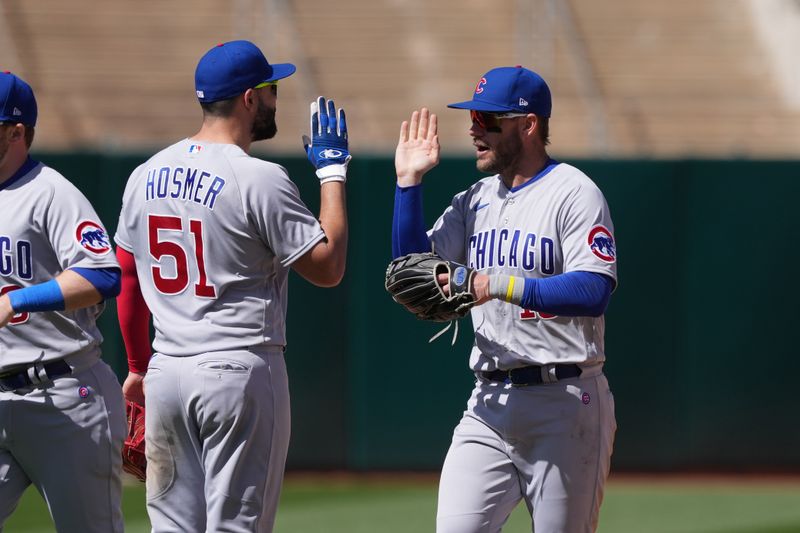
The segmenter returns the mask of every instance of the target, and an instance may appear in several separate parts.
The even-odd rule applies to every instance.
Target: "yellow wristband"
[[[506,302],[511,302],[512,300],[514,291],[513,291],[515,283],[515,276],[510,276],[505,299]]]

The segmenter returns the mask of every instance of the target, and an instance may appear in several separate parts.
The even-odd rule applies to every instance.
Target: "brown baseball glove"
[[[456,320],[468,314],[476,301],[472,293],[472,283],[475,273],[473,269],[453,262],[447,261],[432,253],[413,253],[394,259],[387,268],[385,279],[385,287],[395,301],[422,320],[445,322]],[[447,274],[450,295],[445,295],[437,279],[439,274]]]
[[[123,469],[137,478],[141,481],[145,481],[146,477],[145,434],[145,411],[143,406],[126,400],[126,411],[128,426],[128,432],[122,448]]]

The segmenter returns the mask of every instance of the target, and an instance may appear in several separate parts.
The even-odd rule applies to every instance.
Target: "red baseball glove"
[[[146,477],[145,434],[145,411],[143,406],[126,400],[126,411],[128,426],[128,433],[124,442],[122,451],[123,469],[137,478],[141,481],[145,481]]]

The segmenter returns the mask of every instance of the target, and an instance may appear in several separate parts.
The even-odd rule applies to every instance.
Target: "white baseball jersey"
[[[483,179],[454,197],[452,203],[428,233],[435,252],[444,258],[466,264],[484,274],[503,274],[524,277],[542,278],[574,271],[584,271],[604,274],[616,280],[616,254],[609,208],[600,190],[583,172],[569,165],[560,163],[521,186],[509,190],[498,175]],[[495,299],[471,310],[476,340],[470,358],[470,365],[475,371],[513,368],[533,364],[570,363],[591,363],[604,361],[604,317],[561,317],[525,310],[518,306]]]
[[[16,175],[0,185],[0,293],[49,281],[69,267],[100,268],[119,268],[105,230],[92,206],[79,190],[55,170],[29,159]],[[102,337],[95,324],[96,317],[102,312],[103,304],[72,311],[21,313],[16,315],[6,327],[0,329],[0,372],[19,365],[57,360],[74,353],[95,348],[99,359]]]
[[[186,356],[205,352],[236,349],[261,344],[284,346],[288,271],[291,264],[325,237],[321,226],[299,197],[298,190],[281,166],[251,157],[236,145],[199,142],[186,139],[164,149],[134,171],[127,184],[115,240],[119,246],[133,253],[143,296],[154,317],[156,351],[167,355]]]

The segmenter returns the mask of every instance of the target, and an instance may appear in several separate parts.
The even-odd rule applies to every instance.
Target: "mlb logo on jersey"
[[[98,223],[91,221],[82,221],[76,229],[76,238],[80,245],[90,252],[99,255],[103,255],[109,252],[111,248],[108,237],[103,227]]]
[[[616,261],[616,252],[614,240],[612,233],[605,227],[601,225],[597,225],[592,228],[588,236],[587,242],[593,254],[604,262],[613,263]]]
[[[197,153],[201,151],[202,150],[202,146],[194,144],[191,144],[189,148],[189,153]]]

